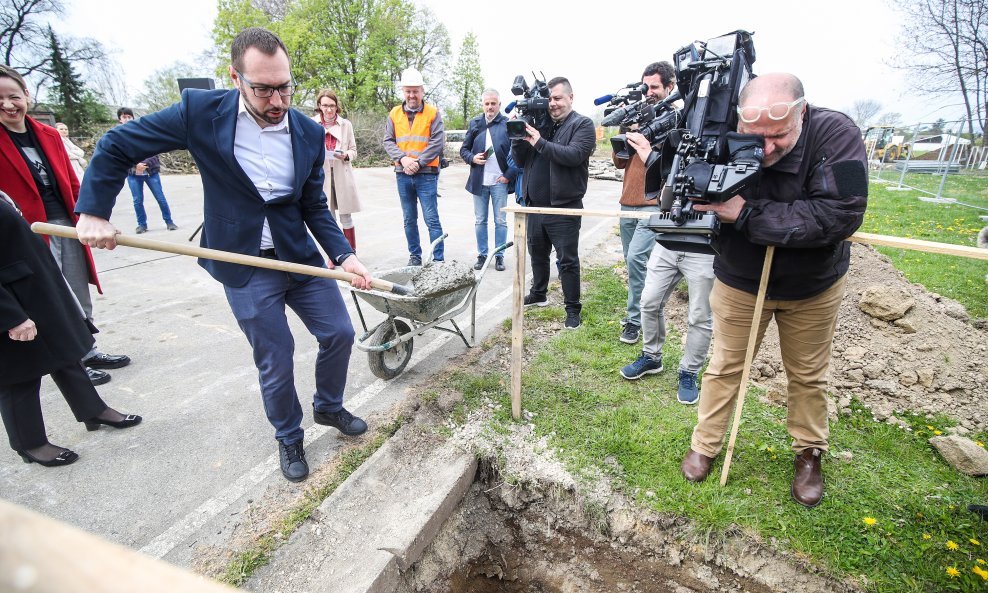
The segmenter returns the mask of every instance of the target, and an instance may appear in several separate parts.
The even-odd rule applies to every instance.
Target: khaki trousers
[[[824,292],[808,299],[790,301],[766,299],[758,327],[756,353],[760,345],[769,322],[774,317],[778,326],[781,353],[788,380],[787,414],[787,429],[793,440],[792,446],[797,454],[809,448],[827,450],[829,433],[826,387],[837,314],[845,290],[846,276],[840,279]],[[734,409],[742,374],[756,296],[733,288],[717,280],[709,297],[714,318],[714,352],[707,370],[703,375],[698,413],[698,423],[693,432],[691,446],[694,451],[713,458],[721,451],[726,430]]]

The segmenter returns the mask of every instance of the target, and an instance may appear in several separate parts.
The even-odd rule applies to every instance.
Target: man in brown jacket
[[[629,285],[626,314],[620,340],[633,345],[639,341],[641,331],[640,298],[645,280],[647,263],[655,242],[655,234],[646,227],[647,219],[623,218],[620,222],[620,230],[623,252],[629,275]],[[612,153],[612,160],[616,168],[625,170],[622,192],[619,203],[622,211],[659,211],[656,200],[645,200],[645,167],[642,161],[636,158],[621,158]],[[668,61],[650,63],[644,70],[641,81],[649,87],[644,95],[654,102],[662,101],[674,90],[676,83],[675,69]]]

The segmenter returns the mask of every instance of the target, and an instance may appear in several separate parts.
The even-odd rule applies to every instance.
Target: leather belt
[[[261,249],[259,252],[259,256],[265,258],[274,259],[278,259],[277,253],[274,248],[269,248],[267,249]]]

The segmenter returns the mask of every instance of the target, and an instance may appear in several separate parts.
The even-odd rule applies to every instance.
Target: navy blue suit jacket
[[[268,220],[275,248],[281,260],[317,266],[325,263],[313,240],[313,235],[333,261],[353,251],[329,211],[323,190],[325,149],[323,128],[293,108],[288,114],[295,173],[293,193],[265,202],[234,156],[234,140],[240,93],[236,90],[184,90],[180,103],[110,130],[99,141],[83,181],[75,211],[109,219],[117,196],[126,179],[128,168],[152,155],[179,149],[189,149],[200,171],[204,195],[204,223],[200,244],[204,247],[249,255],[258,255],[264,218]],[[201,259],[198,263],[225,286],[238,287],[245,285],[253,272],[253,267]]]
[[[515,179],[521,171],[510,158],[511,143],[507,135],[506,117],[499,113],[490,125],[487,124],[485,114],[481,114],[470,121],[460,151],[461,158],[472,167],[466,185],[466,190],[474,195],[482,192],[484,167],[473,163],[473,156],[486,150],[486,132],[490,128],[495,156],[505,178],[509,180],[509,193],[513,193]]]

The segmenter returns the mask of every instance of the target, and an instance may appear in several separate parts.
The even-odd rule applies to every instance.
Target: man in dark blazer
[[[80,241],[93,247],[114,249],[116,230],[108,220],[130,165],[151,155],[178,149],[188,149],[199,167],[204,191],[204,220],[201,245],[209,248],[317,266],[326,265],[312,238],[316,239],[336,266],[356,275],[353,286],[368,289],[371,278],[330,214],[323,188],[324,130],[305,115],[289,107],[295,88],[286,47],[276,35],[262,28],[248,28],[233,40],[229,71],[235,90],[185,90],[181,102],[108,132],[98,144],[85,177],[76,208]],[[293,354],[295,345],[285,314],[285,304],[292,308],[320,344],[315,366],[316,389],[313,405],[315,422],[335,427],[348,436],[365,433],[367,424],[343,408],[343,396],[354,331],[336,283],[328,279],[200,259],[200,265],[223,284],[231,309],[252,347],[266,413],[278,439],[282,473],[291,481],[301,481],[309,474],[303,448],[302,410],[294,385]]]
[[[482,95],[483,113],[470,121],[459,155],[472,168],[465,187],[474,197],[475,224],[478,252],[478,258],[474,268],[479,271],[486,261],[488,254],[488,202],[493,210],[495,222],[495,249],[507,241],[507,230],[506,215],[502,210],[507,201],[507,195],[513,191],[514,182],[520,170],[510,158],[511,143],[507,131],[507,119],[500,111],[501,104],[498,92],[493,89],[486,89]],[[503,251],[495,256],[495,270],[505,271]]]

